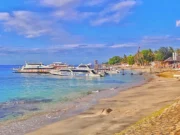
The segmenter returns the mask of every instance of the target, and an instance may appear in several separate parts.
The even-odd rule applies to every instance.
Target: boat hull
[[[40,69],[42,70],[13,70],[14,73],[41,73],[48,74],[50,71],[50,69],[44,69],[46,70]]]

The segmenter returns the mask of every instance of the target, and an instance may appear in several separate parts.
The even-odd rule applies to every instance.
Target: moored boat
[[[95,70],[91,68],[89,64],[80,64],[78,67],[74,68],[68,68],[64,69],[52,70],[51,69],[50,74],[54,75],[65,76],[82,76],[97,77],[103,77],[103,75],[99,74],[94,71]]]
[[[109,74],[117,74],[121,72],[117,70],[108,70],[110,71],[105,71]]]
[[[41,63],[25,63],[25,65],[20,68],[14,69],[13,68],[14,73],[48,73],[54,68],[51,66],[45,65]]]
[[[54,69],[56,70],[52,70],[51,69],[50,74],[54,75],[63,76],[72,76],[73,75],[71,70],[69,69]]]

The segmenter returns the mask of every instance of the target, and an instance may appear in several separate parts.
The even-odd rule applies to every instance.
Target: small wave
[[[92,91],[92,93],[99,93],[101,91],[99,90],[94,90],[96,91]]]
[[[110,90],[115,90],[119,88],[117,87],[113,87],[115,88],[111,88]]]
[[[43,103],[47,103],[52,102],[52,99],[38,98],[15,98],[17,99],[12,99],[8,102],[10,103],[17,104],[32,104]]]

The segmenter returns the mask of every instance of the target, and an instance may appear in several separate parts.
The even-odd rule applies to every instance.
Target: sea
[[[134,71],[125,71],[125,75],[122,75],[122,73],[110,75],[103,77],[64,77],[56,76],[48,74],[29,74],[13,73],[13,68],[20,67],[15,65],[1,65],[0,68],[0,123],[4,123],[8,121],[12,121],[27,117],[28,116],[35,116],[41,114],[45,114],[55,110],[66,109],[71,107],[75,104],[80,103],[86,102],[86,104],[90,103],[94,104],[97,103],[100,98],[104,98],[109,97],[115,95],[119,92],[119,89],[122,90],[126,88],[137,84],[144,81],[144,77],[140,75]],[[137,75],[131,75],[132,72]],[[89,105],[86,109],[88,109]]]

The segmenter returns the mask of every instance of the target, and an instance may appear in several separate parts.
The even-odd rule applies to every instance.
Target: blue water
[[[44,74],[20,74],[12,72],[12,68],[16,68],[18,66],[0,66],[0,121],[3,120],[12,119],[26,114],[31,112],[35,112],[41,110],[40,105],[49,105],[49,103],[54,103],[65,102],[76,98],[84,95],[91,91],[98,90],[102,90],[117,87],[124,85],[128,85],[132,83],[138,82],[143,79],[142,76],[131,76],[129,71],[124,77],[120,74],[118,74],[101,78],[93,78],[81,77],[77,78],[63,77],[56,76]]]

